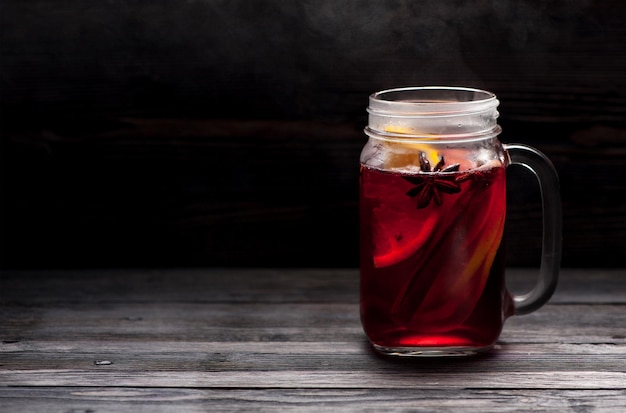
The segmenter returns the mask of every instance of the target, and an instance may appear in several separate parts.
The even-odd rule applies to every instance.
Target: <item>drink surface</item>
[[[505,167],[498,165],[462,171],[441,169],[437,172],[408,173],[384,171],[361,165],[361,207],[361,317],[366,334],[375,345],[383,347],[460,347],[483,348],[492,346],[500,333],[504,320],[512,311],[512,302],[504,286],[504,260],[501,243],[505,218]]]

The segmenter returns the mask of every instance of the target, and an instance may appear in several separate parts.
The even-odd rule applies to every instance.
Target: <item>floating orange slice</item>
[[[437,220],[436,215],[430,215],[425,221],[418,221],[406,218],[400,218],[396,220],[390,220],[384,225],[379,226],[376,231],[375,236],[376,241],[373,259],[375,267],[385,267],[393,265],[407,259],[426,243],[435,227]],[[387,213],[387,218],[393,218]]]
[[[407,140],[385,141],[384,142],[388,149],[387,153],[388,155],[385,161],[385,167],[389,169],[400,169],[420,165],[420,153],[424,153],[431,165],[435,165],[439,160],[437,153],[433,146],[423,142],[423,140],[416,142],[412,141],[409,135],[416,133],[405,127],[401,127],[392,125],[389,125],[384,128],[386,132],[402,135],[407,134]]]
[[[406,203],[382,203],[374,212],[375,219],[374,228],[374,266],[379,267],[386,267],[405,260],[421,247],[427,240],[436,223],[436,217],[428,217],[424,220],[415,218],[415,204],[405,195],[406,189],[395,186],[387,188],[387,199],[406,199]],[[416,133],[404,127],[389,125],[384,129],[388,132],[401,135],[407,134],[407,139],[382,141],[387,147],[384,167],[388,170],[397,170],[410,171],[420,167],[420,154],[424,153],[429,162],[434,165],[439,161],[438,155],[433,146],[422,141],[418,142],[412,141],[409,135]]]

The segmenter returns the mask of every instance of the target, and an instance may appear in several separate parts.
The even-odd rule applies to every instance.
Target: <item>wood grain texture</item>
[[[626,3],[620,0],[437,2],[417,5],[411,2],[350,1],[338,8],[332,0],[298,1],[265,0],[251,4],[248,0],[184,2],[175,6],[167,0],[154,0],[148,8],[135,3],[106,3],[90,0],[60,8],[57,1],[4,0],[0,49],[2,85],[0,138],[1,268],[17,269],[215,266],[282,267],[355,267],[358,263],[358,157],[365,138],[367,96],[378,90],[401,86],[439,84],[472,86],[491,90],[500,98],[501,141],[529,143],[549,155],[560,174],[564,210],[563,265],[570,267],[623,267],[626,254],[626,208],[621,195],[626,189],[626,30]],[[540,218],[537,189],[532,176],[511,172],[507,236],[510,266],[533,266],[539,263]]]
[[[271,120],[129,119],[114,120],[119,126],[108,132],[91,132],[87,130],[77,135],[39,133],[15,136],[5,146],[4,229],[5,237],[3,260],[6,267],[46,268],[140,266],[294,266],[355,267],[358,263],[358,158],[365,141],[361,130],[365,123]],[[576,130],[568,126],[554,131],[542,123],[509,126],[503,119],[503,142],[525,142],[548,154],[560,174],[563,203],[563,264],[570,267],[619,267],[626,250],[626,208],[619,195],[624,191],[626,150],[623,129],[580,132],[581,139],[571,136]],[[511,266],[531,266],[539,263],[541,235],[541,207],[538,187],[531,173],[511,167],[509,173],[507,231],[508,261]],[[616,141],[602,142],[605,135]],[[38,259],[29,260],[29,250]]]
[[[48,412],[51,406],[73,413],[100,412],[123,412],[130,411],[171,412],[174,407],[177,411],[192,412],[205,412],[208,407],[217,411],[251,411],[265,412],[286,411],[311,412],[328,411],[341,412],[385,411],[392,412],[428,412],[435,411],[442,412],[479,411],[487,413],[538,411],[579,412],[583,411],[612,412],[623,410],[626,406],[623,391],[607,390],[551,390],[547,391],[529,390],[467,389],[454,392],[438,389],[422,389],[413,392],[402,389],[382,389],[375,391],[368,389],[257,389],[230,389],[226,395],[221,389],[183,389],[179,388],[155,389],[121,387],[104,389],[64,388],[0,388],[0,396],[6,411],[23,408],[23,397],[34,396],[28,410],[35,413]],[[239,403],[233,407],[233,400]]]
[[[270,411],[361,411],[368,410],[403,411],[572,411],[614,412],[626,406],[626,339],[624,317],[626,272],[622,270],[596,270],[564,269],[559,287],[550,303],[534,313],[509,319],[494,351],[472,358],[406,360],[377,356],[362,333],[358,316],[358,271],[351,269],[195,269],[164,270],[6,271],[0,274],[0,411],[73,411],[236,411],[247,410]],[[536,269],[514,269],[508,272],[509,285],[515,291],[524,291],[534,280]]]

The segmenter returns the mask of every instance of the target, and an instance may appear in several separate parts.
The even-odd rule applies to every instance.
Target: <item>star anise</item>
[[[406,180],[415,185],[415,186],[405,193],[412,198],[417,198],[417,209],[424,208],[430,204],[431,200],[439,207],[442,203],[442,193],[451,194],[459,193],[461,190],[459,183],[455,180],[456,174],[452,173],[459,170],[460,164],[454,164],[444,167],[445,161],[443,156],[440,157],[437,163],[433,169],[424,152],[420,153],[420,173],[413,175],[402,177]]]

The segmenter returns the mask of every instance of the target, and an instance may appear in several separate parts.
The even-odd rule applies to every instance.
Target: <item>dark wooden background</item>
[[[444,84],[485,88],[499,95],[503,142],[525,142],[550,156],[560,174],[564,207],[564,267],[622,267],[626,262],[626,23],[626,3],[621,0],[490,0],[476,1],[274,0],[118,1],[4,0],[0,6],[1,192],[1,268],[240,266],[356,266],[358,262],[358,155],[364,142],[367,96],[374,91],[397,86]],[[532,176],[511,168],[507,237],[510,266],[537,266],[541,225],[537,191]]]

